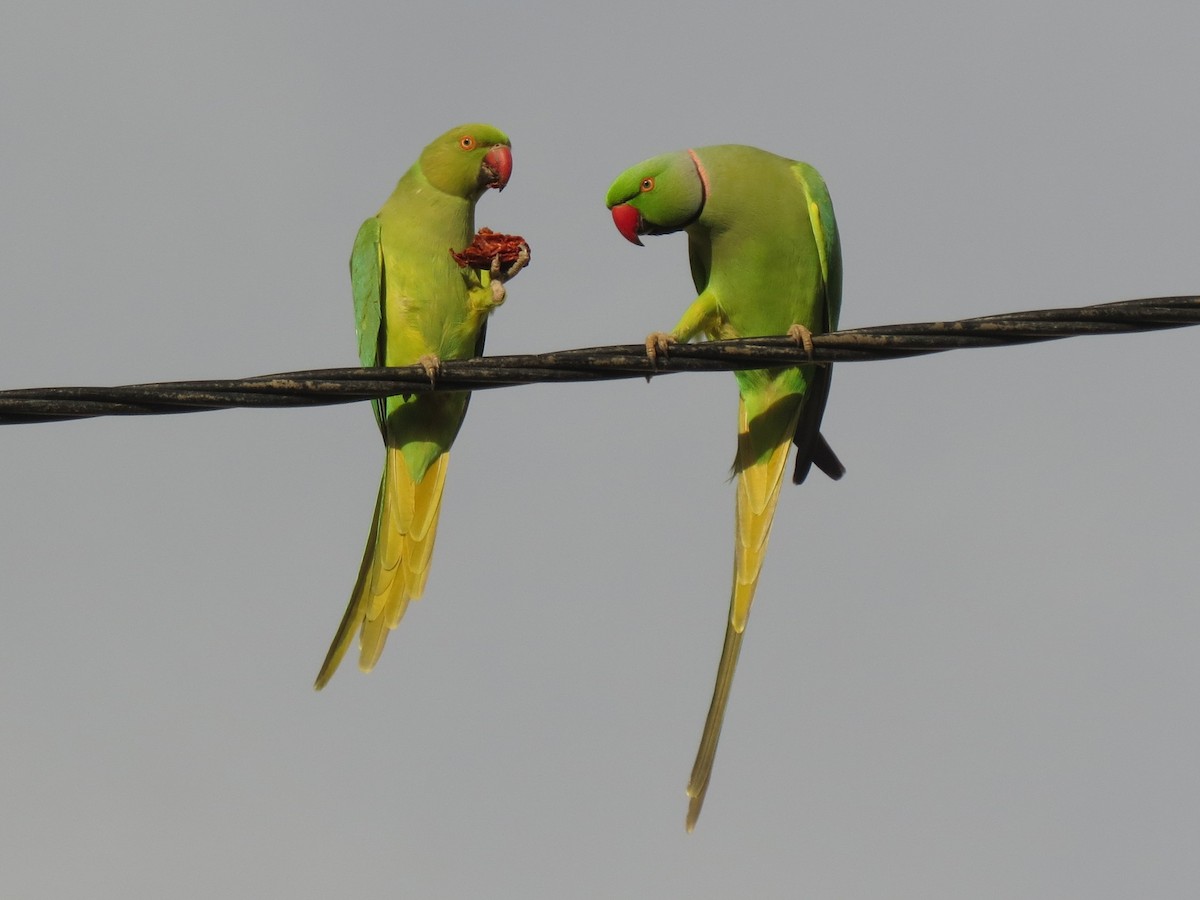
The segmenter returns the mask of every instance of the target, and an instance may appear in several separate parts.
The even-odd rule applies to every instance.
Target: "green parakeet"
[[[747,146],[720,145],[660,155],[626,170],[611,186],[606,200],[621,235],[640,246],[639,235],[687,232],[691,274],[699,295],[670,334],[653,333],[646,341],[649,355],[666,354],[672,341],[688,341],[702,333],[713,339],[790,334],[800,342],[811,343],[811,335],[837,329],[842,277],[839,239],[830,198],[824,181],[812,166]],[[737,451],[733,467],[736,478],[734,573],[729,617],[712,700],[687,792],[690,798],[686,824],[691,832],[699,815],[708,785],[743,635],[766,549],[791,443],[798,446],[793,482],[802,482],[813,464],[836,480],[845,470],[819,431],[830,385],[831,367],[808,365],[795,368],[735,372],[739,388]]]
[[[501,274],[496,264],[484,272],[460,266],[450,254],[472,244],[475,204],[488,188],[504,189],[512,171],[509,137],[489,124],[469,124],[450,129],[427,146],[374,218],[367,219],[358,232],[350,260],[359,354],[363,366],[407,366],[420,363],[433,378],[441,360],[469,358],[482,353],[487,317],[504,299],[503,281],[515,274],[525,259]],[[347,608],[314,685],[319,691],[332,676],[357,630],[360,634],[360,669],[368,672],[379,659],[390,629],[396,628],[410,600],[420,598],[428,576],[450,448],[466,414],[469,393],[429,392],[374,400],[374,411],[386,448],[384,469],[360,571]]]

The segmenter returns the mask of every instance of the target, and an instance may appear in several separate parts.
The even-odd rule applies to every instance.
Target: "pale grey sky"
[[[370,677],[346,665],[321,695],[310,687],[356,575],[383,454],[366,405],[0,428],[0,894],[16,897],[1081,897],[1180,897],[1200,891],[1200,601],[1196,330],[839,366],[824,430],[850,471],[837,485],[819,477],[783,495],[704,815],[694,835],[684,833],[685,785],[720,649],[731,561],[735,384],[728,374],[502,390],[478,395],[453,455],[431,581]],[[0,388],[234,376],[356,363],[347,261],[355,231],[432,136],[461,121],[490,120],[513,136],[515,168],[508,190],[480,201],[478,223],[527,236],[535,255],[488,329],[491,354],[626,342],[673,324],[692,297],[683,236],[623,242],[602,203],[607,185],[624,167],[657,152],[731,140],[813,162],[829,181],[844,244],[846,327],[1200,291],[1199,8],[1193,4],[1043,3],[972,4],[538,3],[523,4],[185,4],[10,4],[0,42]]]

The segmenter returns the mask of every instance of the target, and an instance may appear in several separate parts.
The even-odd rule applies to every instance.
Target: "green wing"
[[[797,161],[793,166],[793,172],[803,189],[821,264],[825,293],[821,320],[825,331],[836,331],[840,315],[842,284],[842,263],[839,237],[831,200],[824,180],[812,166]],[[792,481],[801,484],[814,464],[830,478],[838,480],[846,470],[820,433],[820,426],[830,389],[832,366],[825,365],[811,369],[804,405],[793,439],[797,452]]]
[[[359,356],[362,367],[382,366],[384,290],[383,265],[380,238],[381,231],[379,220],[373,217],[366,220],[360,228],[353,247],[350,265]],[[376,418],[382,431],[384,425],[384,400],[378,399],[372,402]]]
[[[796,162],[793,170],[804,191],[809,207],[810,216],[821,262],[825,285],[825,321],[828,331],[837,330],[840,315],[842,284],[842,264],[839,235],[831,201],[826,184],[814,167],[802,162]]]

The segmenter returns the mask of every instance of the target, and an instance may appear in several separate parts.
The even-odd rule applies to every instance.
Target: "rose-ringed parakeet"
[[[473,357],[482,353],[487,317],[504,299],[503,281],[515,274],[528,258],[527,254],[502,273],[497,260],[485,271],[461,266],[451,254],[472,244],[475,204],[488,188],[504,189],[511,174],[512,160],[509,137],[489,124],[469,124],[450,129],[427,146],[377,214],[362,224],[353,247],[350,263],[360,361],[364,367],[422,365],[433,379],[441,360]],[[421,596],[428,574],[450,448],[463,421],[469,401],[468,392],[428,392],[375,400],[373,406],[386,448],[385,465],[359,575],[345,613],[314,685],[319,690],[329,681],[357,631],[360,635],[360,669],[368,672],[378,660],[390,629],[396,628],[410,600]]]
[[[639,235],[687,232],[691,274],[699,295],[670,334],[654,333],[646,341],[650,358],[668,353],[671,342],[688,341],[702,333],[713,339],[789,334],[811,347],[811,333],[823,333],[837,328],[842,278],[840,247],[832,206],[824,181],[812,166],[747,146],[720,145],[660,155],[626,170],[612,185],[606,198],[617,228],[630,241],[640,245]],[[765,552],[791,443],[798,447],[793,482],[802,482],[813,464],[836,480],[845,470],[819,431],[832,373],[828,366],[807,365],[793,368],[736,372],[739,389],[737,452],[733,468],[736,478],[734,573],[729,618],[713,696],[687,791],[690,799],[686,825],[692,831],[703,804],[746,623]]]

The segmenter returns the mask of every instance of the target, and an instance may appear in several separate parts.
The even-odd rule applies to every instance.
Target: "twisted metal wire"
[[[672,346],[669,357],[652,364],[642,344],[605,346],[527,355],[496,356],[444,361],[433,383],[420,366],[389,368],[340,368],[292,372],[241,379],[166,382],[109,387],[56,387],[0,391],[0,424],[56,421],[112,415],[143,415],[192,412],[233,407],[300,407],[355,402],[389,395],[441,390],[477,390],[525,384],[613,380],[685,372],[716,371],[787,366],[811,362],[849,362],[901,358],[965,348],[1015,345],[1086,335],[1133,333],[1200,324],[1200,295],[1133,300],[1072,308],[1037,310],[949,321],[868,327],[815,336],[811,357],[788,337],[763,337]]]

